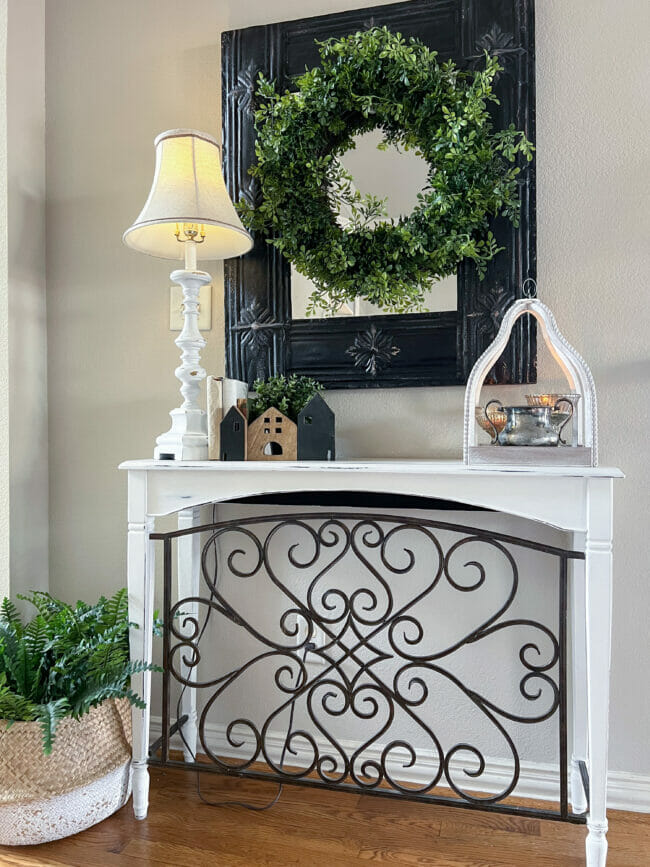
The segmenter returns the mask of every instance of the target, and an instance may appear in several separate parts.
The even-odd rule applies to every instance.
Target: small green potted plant
[[[110,598],[101,597],[94,606],[79,602],[72,606],[39,591],[22,598],[34,606],[37,614],[25,624],[13,602],[5,598],[0,607],[0,844],[11,845],[42,843],[73,834],[98,822],[122,807],[130,795],[131,726],[130,703],[144,708],[144,702],[130,690],[130,676],[150,666],[129,662],[127,593],[123,588]]]
[[[248,459],[266,459],[335,460],[335,415],[322,397],[323,386],[314,379],[293,374],[287,378],[281,375],[272,376],[265,381],[257,380],[253,386],[255,394],[248,400]]]
[[[281,375],[270,376],[267,380],[257,379],[253,386],[254,395],[248,400],[248,419],[250,423],[271,407],[275,407],[292,421],[297,423],[299,414],[315,395],[321,392],[323,387],[320,383],[309,377],[292,375],[287,378]]]

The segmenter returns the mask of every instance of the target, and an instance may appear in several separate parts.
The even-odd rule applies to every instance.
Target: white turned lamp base
[[[206,342],[198,330],[198,309],[200,288],[212,280],[207,272],[186,269],[173,271],[170,278],[183,288],[184,327],[174,343],[181,349],[181,363],[174,373],[181,383],[182,405],[170,412],[172,423],[171,428],[157,438],[153,457],[158,460],[208,460],[208,450],[207,413],[197,405],[202,384],[207,372],[200,366],[200,353]]]
[[[154,458],[158,460],[208,460],[207,415],[203,410],[185,410],[178,408],[170,412],[172,423],[170,430],[157,437]]]

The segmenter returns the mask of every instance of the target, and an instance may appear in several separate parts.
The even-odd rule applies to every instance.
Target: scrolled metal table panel
[[[212,764],[194,764],[226,774],[339,789],[578,822],[586,818],[568,811],[567,756],[566,636],[568,560],[585,558],[582,553],[473,527],[439,521],[371,513],[302,513],[236,519],[150,536],[164,544],[164,622],[163,727],[160,763],[171,765],[168,733],[172,725],[171,682],[201,693],[204,699],[197,730],[203,751]],[[508,803],[519,782],[521,761],[514,731],[519,726],[539,726],[557,716],[560,808],[544,810]],[[479,743],[464,737],[450,744],[436,727],[435,698],[451,690],[469,704],[489,735],[509,756],[508,778],[499,791],[481,791],[480,784],[489,760]],[[469,648],[480,654],[488,642],[509,636],[520,663],[517,707],[464,680],[453,670],[454,655]],[[549,557],[554,565],[548,579],[558,597],[555,628],[516,610],[522,578],[515,554],[524,550]],[[173,539],[197,533],[201,534],[201,594],[172,600]],[[241,629],[256,651],[224,672],[207,673],[202,651],[209,627]],[[460,606],[474,595],[484,601],[477,621],[443,642],[424,627],[452,600]],[[262,679],[274,699],[255,717],[227,711],[245,694],[250,679]],[[258,580],[272,589],[276,605],[267,612],[275,620],[261,624],[250,598]],[[219,755],[209,739],[209,715],[225,716],[225,750]],[[352,742],[340,734],[346,727],[364,731],[363,739]],[[298,721],[284,732],[279,752],[277,734],[285,717]],[[489,587],[495,600],[488,611],[484,600]],[[344,569],[345,581],[337,582],[337,573]]]

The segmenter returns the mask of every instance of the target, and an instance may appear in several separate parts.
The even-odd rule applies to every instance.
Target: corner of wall
[[[8,457],[8,492],[2,498],[9,510],[9,588],[12,595],[33,589],[48,590],[48,442],[47,351],[45,273],[45,0],[9,0],[4,4],[7,16],[6,47],[6,184],[7,268],[7,295],[3,319],[7,326],[8,387],[2,390],[8,402],[7,448],[2,450]]]
[[[0,461],[0,598],[9,594],[9,465],[8,455],[9,435],[8,380],[8,263],[7,228],[7,143],[6,126],[7,80],[6,50],[7,46],[7,0],[0,1],[0,454],[4,455],[4,460]]]

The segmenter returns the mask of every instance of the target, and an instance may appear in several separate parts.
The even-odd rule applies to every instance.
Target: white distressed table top
[[[341,474],[363,472],[377,474],[397,474],[487,476],[501,476],[505,473],[526,476],[598,478],[621,478],[625,476],[619,468],[611,467],[542,466],[535,467],[499,466],[467,466],[462,461],[405,459],[372,459],[364,458],[359,460],[282,462],[278,461],[184,461],[165,461],[149,459],[124,461],[119,468],[127,470],[164,471],[200,471],[226,473],[243,473],[268,472],[296,474],[307,471]]]
[[[489,466],[469,467],[460,461],[402,460],[350,460],[330,462],[297,461],[223,462],[216,461],[196,462],[158,461],[148,459],[123,463],[120,468],[128,470],[129,488],[129,521],[138,522],[144,514],[154,517],[166,515],[195,505],[241,499],[251,496],[297,492],[339,491],[391,493],[441,499],[491,509],[540,521],[562,529],[583,531],[586,527],[588,490],[598,486],[602,496],[610,497],[612,480],[623,475],[617,468],[551,466],[547,467]]]

